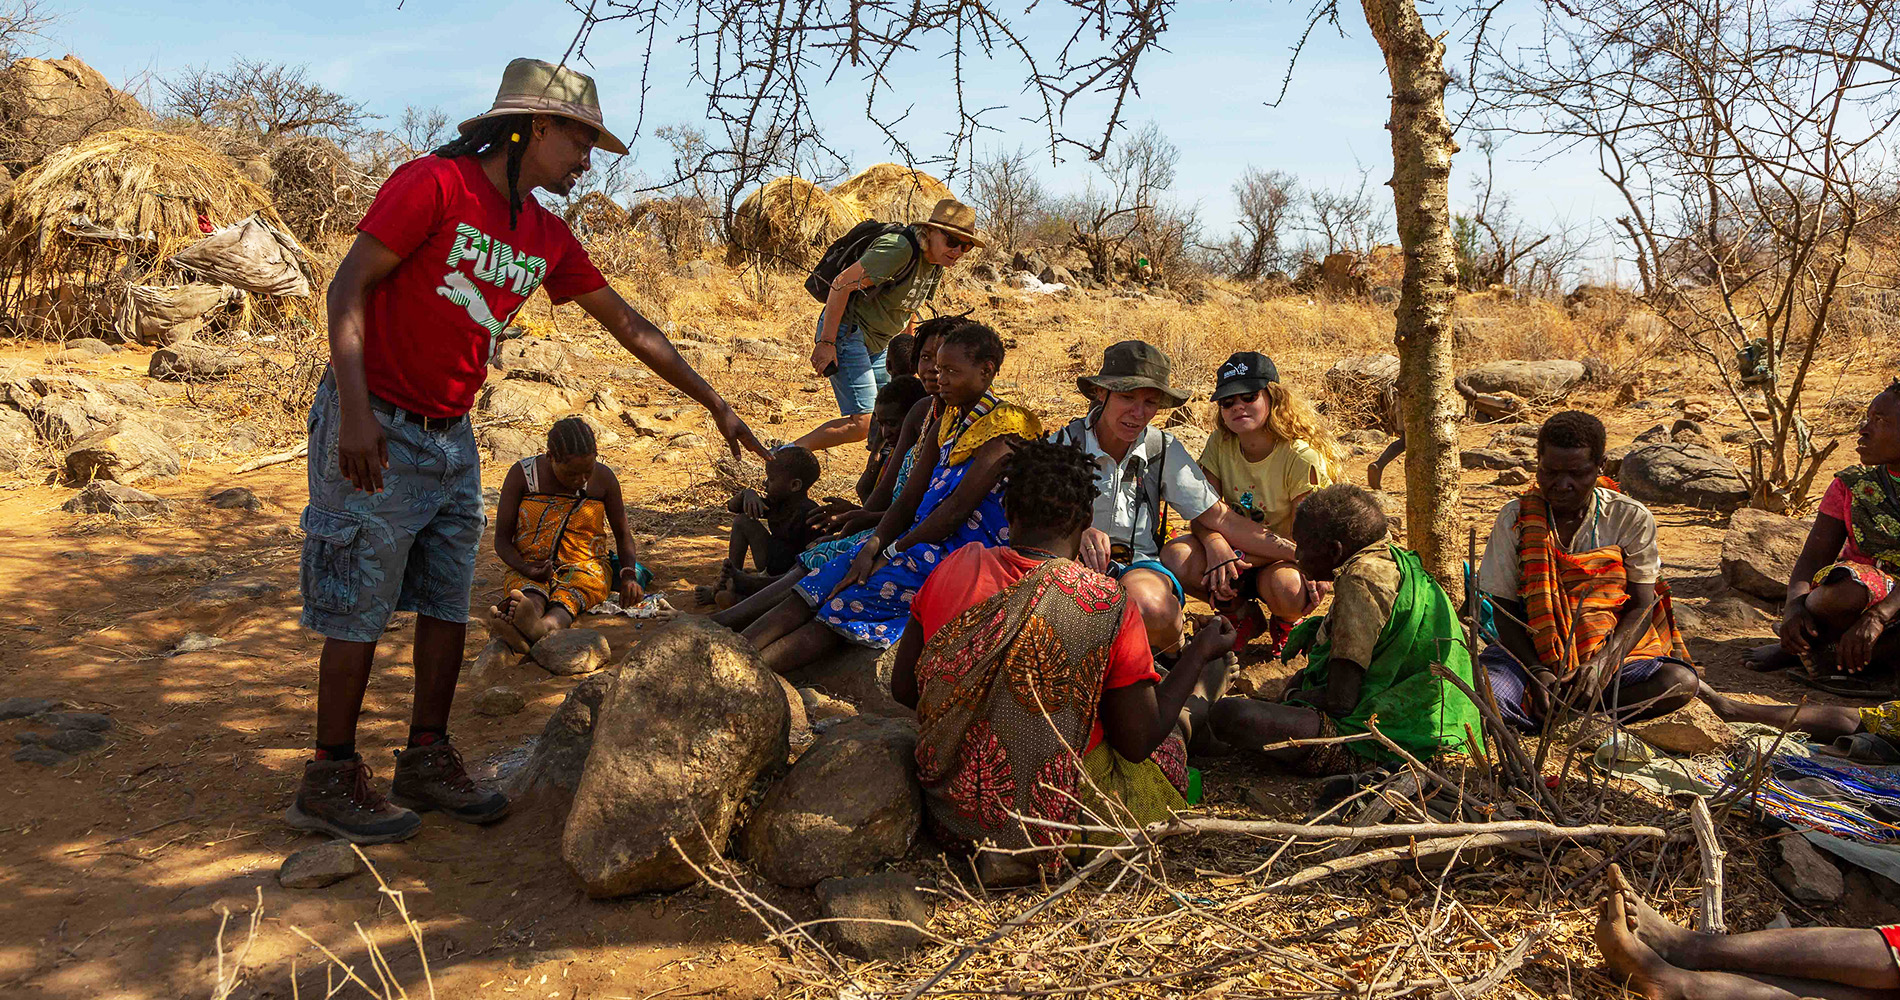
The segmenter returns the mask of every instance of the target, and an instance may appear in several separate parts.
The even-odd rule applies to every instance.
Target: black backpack
[[[861,259],[874,241],[890,234],[902,233],[912,249],[910,261],[895,275],[877,287],[886,287],[904,282],[915,270],[922,251],[915,232],[909,225],[868,220],[856,225],[827,248],[805,283],[806,291],[821,303],[828,302],[833,282],[840,273]]]

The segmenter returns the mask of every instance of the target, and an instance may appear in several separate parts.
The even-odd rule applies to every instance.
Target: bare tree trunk
[[[1446,47],[1425,28],[1413,0],[1361,0],[1368,24],[1385,57],[1392,91],[1390,122],[1394,168],[1392,180],[1398,230],[1405,260],[1395,338],[1401,362],[1399,386],[1406,439],[1407,533],[1411,545],[1456,604],[1461,599],[1464,583],[1458,542],[1459,463],[1456,424],[1459,396],[1455,393],[1450,314],[1458,274],[1448,203],[1450,160],[1457,148],[1443,106],[1448,77],[1442,65]]]

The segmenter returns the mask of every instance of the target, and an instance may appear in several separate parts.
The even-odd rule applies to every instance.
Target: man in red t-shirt
[[[471,780],[445,733],[461,662],[476,556],[486,522],[475,443],[467,415],[505,328],[523,303],[543,287],[555,302],[576,301],[638,358],[708,410],[733,451],[766,452],[728,404],[678,355],[662,333],[611,289],[563,222],[533,199],[537,187],[564,196],[588,168],[593,147],[624,155],[626,147],[603,127],[594,81],[582,74],[535,60],[516,59],[507,68],[493,109],[460,125],[461,138],[396,170],[379,191],[328,290],[331,365],[312,405],[302,566],[303,624],[327,637],[320,660],[316,751],[286,818],[293,825],[368,844],[406,839],[420,828],[417,811],[440,810],[459,820],[486,824],[507,814],[507,798]],[[390,799],[377,792],[355,747],[355,731],[378,639],[395,611],[415,611],[415,691],[408,748],[398,752]],[[634,573],[632,553],[623,553],[623,573]]]

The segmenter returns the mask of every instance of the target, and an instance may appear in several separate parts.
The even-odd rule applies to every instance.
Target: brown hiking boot
[[[360,844],[375,844],[406,840],[420,830],[421,819],[415,812],[394,805],[372,786],[370,769],[359,757],[348,760],[315,760],[307,762],[303,778],[292,805],[287,809],[284,818],[293,828],[323,832]]]
[[[397,803],[420,812],[439,810],[460,821],[483,824],[501,819],[509,812],[510,802],[500,791],[480,786],[468,774],[460,754],[447,739],[443,738],[429,745],[413,747],[397,752],[390,797]]]

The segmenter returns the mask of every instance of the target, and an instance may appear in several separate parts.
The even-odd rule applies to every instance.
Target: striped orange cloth
[[[1555,673],[1560,681],[1569,681],[1614,632],[1622,606],[1629,600],[1628,578],[1621,548],[1613,545],[1574,554],[1560,550],[1550,529],[1547,502],[1534,488],[1520,496],[1518,522],[1520,543],[1521,595],[1525,603],[1531,634],[1541,662]],[[1668,655],[1692,663],[1674,618],[1667,583],[1657,581],[1658,599],[1647,628],[1624,659],[1624,663]],[[1616,484],[1606,479],[1598,484],[1614,489]]]

